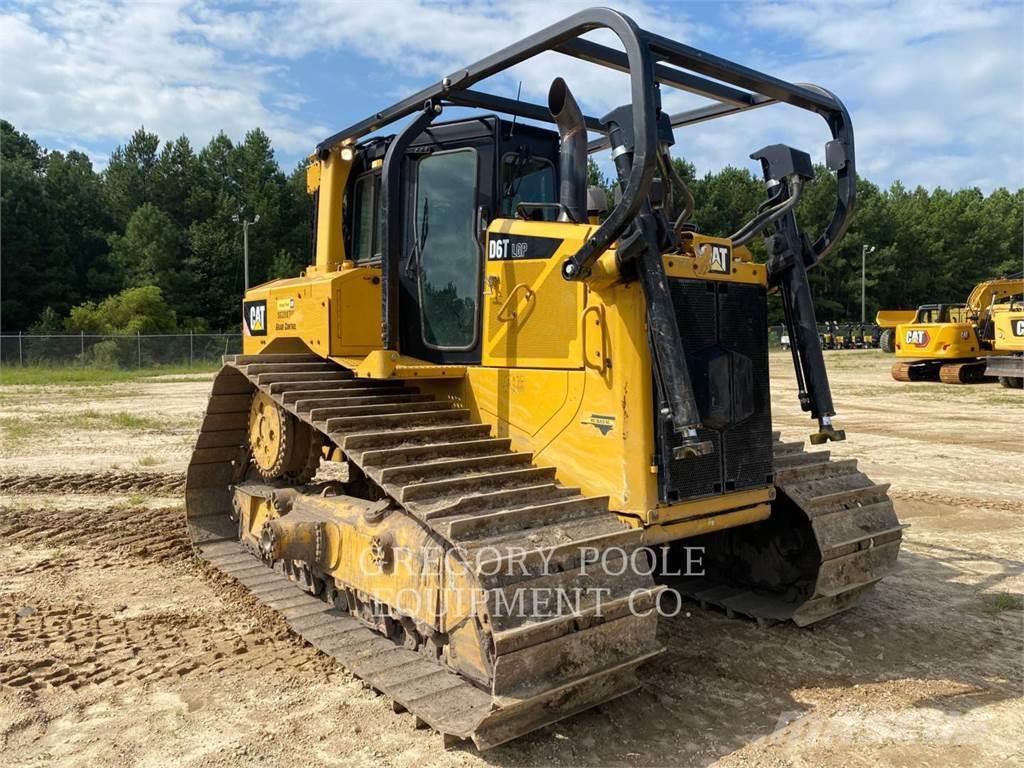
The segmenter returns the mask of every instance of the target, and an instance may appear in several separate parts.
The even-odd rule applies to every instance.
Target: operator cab
[[[963,322],[962,318],[966,305],[962,303],[954,304],[933,304],[923,305],[918,308],[914,322],[920,324],[930,323],[931,324],[955,322]]]
[[[486,230],[493,219],[521,216],[553,222],[557,216],[559,133],[490,116],[433,124],[412,141],[402,160],[401,185],[406,201],[399,258],[399,304],[404,308],[399,317],[399,344],[404,354],[437,363],[475,364],[481,361],[480,307]],[[343,204],[343,235],[347,252],[358,265],[381,263],[385,236],[382,197],[382,175],[385,156],[394,136],[361,143]]]

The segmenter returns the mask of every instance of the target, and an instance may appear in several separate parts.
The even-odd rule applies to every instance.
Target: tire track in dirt
[[[143,493],[158,495],[176,495],[184,492],[185,474],[179,473],[106,471],[93,473],[89,472],[50,474],[0,475],[0,493]]]
[[[281,619],[253,604],[246,591],[191,563],[192,549],[185,532],[183,509],[175,506],[112,505],[89,508],[0,508],[0,542],[15,549],[56,551],[12,572],[0,562],[0,578],[7,580],[8,592],[0,597],[0,685],[17,690],[35,691],[48,688],[77,689],[84,685],[142,683],[257,669],[294,675],[330,663],[292,637]],[[150,609],[125,611],[126,606],[94,606],[72,593],[63,600],[63,589],[53,589],[52,575],[74,574],[75,579],[95,580],[102,573],[135,573],[141,578],[166,580],[172,590],[175,580],[201,578],[225,607],[212,611],[199,603],[193,611]]]
[[[62,686],[75,689],[87,684],[109,683],[116,686],[134,680],[142,683],[169,678],[178,679],[197,671],[213,676],[230,667],[245,666],[273,671],[300,670],[314,661],[304,649],[260,632],[241,632],[226,626],[212,625],[203,617],[167,613],[125,618],[104,614],[87,605],[42,604],[27,608],[6,600],[0,602],[0,635],[16,648],[10,658],[0,658],[0,685],[33,690]]]
[[[144,557],[166,563],[179,561],[190,556],[191,548],[184,531],[184,511],[179,507],[148,508],[144,506],[112,506],[102,508],[86,508],[58,511],[42,508],[0,508],[0,536],[6,544],[64,549],[68,546],[68,551],[37,562],[28,570],[36,571],[68,566],[69,562],[80,562],[83,558],[107,567],[123,567],[123,556]],[[93,557],[95,550],[99,550],[100,558]]]

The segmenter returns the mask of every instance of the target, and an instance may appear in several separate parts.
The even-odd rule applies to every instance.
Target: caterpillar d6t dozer
[[[853,138],[848,114],[837,97],[815,86],[790,84],[642,30],[617,11],[583,11],[506,48],[324,140],[312,158],[307,181],[314,200],[314,262],[301,276],[260,285],[244,296],[244,354],[228,358],[217,376],[187,477],[187,525],[200,555],[282,614],[294,631],[448,739],[470,739],[483,750],[637,688],[636,668],[662,650],[656,631],[660,605],[675,589],[734,614],[807,625],[851,608],[894,566],[902,534],[884,485],[873,484],[851,460],[833,461],[771,431],[766,294],[781,295],[801,404],[818,423],[810,442],[844,439],[837,428],[806,274],[843,236],[852,214],[855,180]],[[835,215],[813,242],[798,230],[794,210],[814,172],[808,154],[780,144],[756,150],[768,191],[761,209],[736,233],[701,234],[688,220],[694,201],[670,163],[674,129],[776,103],[819,114],[832,133],[824,154],[838,181]],[[583,113],[563,79],[554,79],[545,106],[490,94],[477,84],[539,53],[554,52],[626,74],[625,104],[599,119]],[[587,154],[609,150],[620,192],[603,221],[604,194],[587,195]],[[671,116],[660,107],[664,86],[709,98],[708,104]],[[769,263],[753,263],[747,243],[764,233]],[[580,37],[599,28],[619,39],[619,50]],[[450,106],[482,110],[447,122],[439,119]],[[404,119],[394,136],[380,131]]]
[[[912,320],[898,324],[896,332],[895,353],[897,358],[910,358],[896,361],[891,368],[891,376],[898,381],[939,381],[950,384],[966,384],[982,382],[988,378],[985,355],[996,357],[1011,351],[995,347],[994,309],[1009,298],[1024,291],[1021,274],[984,281],[973,288],[966,303],[921,305]]]

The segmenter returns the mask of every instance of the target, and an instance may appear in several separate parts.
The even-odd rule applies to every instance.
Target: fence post
[[[80,351],[83,365],[85,361],[84,356],[84,329],[80,333]]]
[[[24,367],[23,359],[22,338],[23,332],[19,331],[18,345],[19,353],[19,366]]]
[[[189,361],[189,368],[191,368],[193,364],[193,330],[190,329],[189,336],[189,348],[190,352]]]
[[[138,362],[138,367],[140,370],[142,366],[141,343],[141,332],[137,331],[137,340]]]

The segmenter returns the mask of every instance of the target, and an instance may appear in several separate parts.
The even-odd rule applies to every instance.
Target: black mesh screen
[[[718,292],[719,320],[719,344],[745,356],[751,360],[753,384],[753,416],[724,432],[724,451],[726,488],[742,489],[763,486],[773,470],[769,376],[767,345],[767,305],[765,289],[756,286],[722,283]]]
[[[668,503],[763,486],[772,482],[772,450],[770,400],[767,347],[766,297],[763,287],[723,282],[675,279],[670,281],[673,301],[696,397],[705,426],[699,433],[701,440],[710,440],[714,447],[714,454],[693,459],[674,460],[673,449],[681,444],[681,438],[672,432],[670,424],[658,418],[659,478],[662,501]],[[710,377],[727,377],[730,402],[712,402],[710,392],[723,390],[709,385]]]

